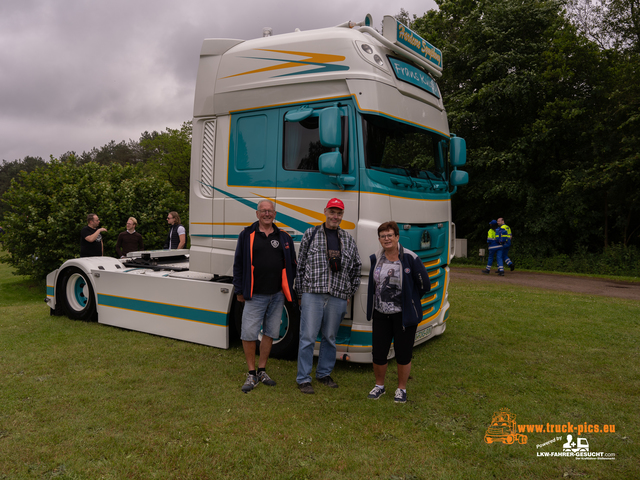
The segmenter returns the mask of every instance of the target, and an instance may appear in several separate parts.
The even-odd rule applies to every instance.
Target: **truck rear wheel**
[[[274,338],[271,350],[270,357],[285,359],[297,359],[300,323],[300,311],[297,303],[291,302],[286,302],[282,313],[279,336],[278,338]],[[236,301],[234,309],[234,317],[236,329],[239,337],[241,335],[242,315],[244,304]],[[263,335],[261,329],[258,338],[256,353],[259,353],[260,342]]]
[[[91,282],[86,273],[76,267],[70,267],[63,272],[63,276],[59,283],[58,291],[62,298],[60,299],[66,314],[70,319],[92,321],[97,320],[95,296]]]

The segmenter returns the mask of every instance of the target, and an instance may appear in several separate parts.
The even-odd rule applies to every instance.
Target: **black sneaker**
[[[330,388],[338,388],[338,384],[334,382],[331,376],[327,375],[327,376],[321,378],[317,378],[318,381],[324,385]]]
[[[394,401],[396,403],[406,403],[407,401],[407,393],[399,388],[395,390]]]
[[[490,274],[490,270],[484,269],[482,269],[482,273],[486,274]]]
[[[304,382],[306,383],[298,384],[299,389],[302,393],[307,394],[313,394],[315,393],[311,383],[309,382]]]
[[[258,377],[255,375],[247,374],[247,378],[241,389],[245,393],[247,393],[254,389],[254,388],[258,383]]]
[[[385,388],[386,387],[378,387],[377,385],[369,392],[368,397],[370,399],[376,400],[386,393]]]
[[[499,271],[497,272],[499,276],[503,276],[505,275],[504,271]]]
[[[270,378],[266,371],[262,371],[257,374],[257,376],[258,380],[262,383],[269,386],[275,386],[276,382]]]
[[[508,266],[510,267],[510,271],[514,271],[515,267],[515,265],[516,264],[512,263]]]

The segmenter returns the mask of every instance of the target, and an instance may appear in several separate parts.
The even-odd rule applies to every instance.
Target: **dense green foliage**
[[[138,163],[143,162],[149,157],[148,153],[141,147],[140,143],[132,140],[128,142],[122,141],[118,144],[114,140],[99,148],[94,147],[88,152],[84,152],[78,156],[73,150],[60,156],[60,160],[71,160],[78,164],[83,164],[93,162],[103,165],[115,163],[123,165],[129,164],[134,165]]]
[[[118,234],[124,230],[128,216],[134,216],[139,222],[137,229],[143,236],[146,249],[161,248],[167,233],[166,214],[174,209],[180,213],[184,224],[188,225],[188,207],[183,195],[166,182],[155,177],[143,175],[140,166],[123,166],[117,163],[106,165],[91,162],[79,165],[72,158],[66,161],[53,160],[46,166],[38,168],[31,173],[21,172],[3,197],[8,209],[5,213],[4,226],[7,232],[3,237],[4,248],[9,252],[9,256],[3,260],[15,267],[16,273],[42,278],[49,272],[57,268],[67,259],[79,256],[80,231],[86,224],[86,214],[96,213],[101,221],[101,227],[107,228],[108,232],[103,234],[105,256],[115,256],[115,246]]]
[[[597,253],[610,244],[640,245],[640,99],[640,88],[637,81],[640,66],[637,37],[626,36],[624,45],[611,41],[611,48],[604,48],[584,33],[558,0],[470,0],[458,1],[436,0],[440,8],[414,20],[411,26],[432,43],[442,49],[445,65],[443,77],[439,81],[451,123],[451,130],[467,140],[470,183],[455,196],[453,206],[459,235],[468,238],[471,246],[485,243],[488,220],[503,217],[513,230],[515,243],[522,254],[531,256],[570,255],[585,250]],[[622,3],[639,5],[636,0],[607,2],[607,12]],[[616,29],[627,24],[618,21]]]
[[[182,123],[181,129],[173,129],[167,128],[165,132],[159,133],[154,131],[151,135],[146,132],[141,137],[140,144],[148,157],[146,169],[159,178],[167,181],[178,190],[185,194],[185,198],[189,197],[190,179],[191,141],[192,135],[192,121]]]
[[[10,162],[4,160],[0,166],[0,198],[1,200],[3,194],[9,189],[12,180],[17,177],[21,171],[28,172],[35,170],[38,167],[45,166],[46,162],[40,157],[34,157],[28,156],[23,159]],[[6,206],[0,201],[0,227],[2,224],[2,220],[4,217],[4,213]]]

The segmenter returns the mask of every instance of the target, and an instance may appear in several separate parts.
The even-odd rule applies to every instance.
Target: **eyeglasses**
[[[275,211],[273,210],[268,210],[264,209],[266,210],[259,210],[257,211],[261,214],[275,214]]]
[[[384,235],[380,235],[379,238],[383,240],[395,238],[394,237],[397,235],[393,234],[388,234]]]

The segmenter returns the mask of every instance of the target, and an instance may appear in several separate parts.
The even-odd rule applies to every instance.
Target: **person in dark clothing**
[[[102,256],[103,254],[104,248],[102,240],[102,232],[108,232],[106,228],[99,227],[100,222],[98,216],[93,213],[87,214],[87,226],[83,227],[81,231],[80,252],[80,257]]]
[[[398,374],[398,387],[393,398],[396,403],[403,403],[407,401],[406,385],[410,375],[412,354],[418,324],[422,321],[423,310],[421,300],[424,294],[430,291],[431,286],[428,274],[420,258],[417,254],[403,247],[399,242],[399,229],[396,222],[390,221],[382,224],[377,228],[381,249],[370,256],[371,267],[369,277],[367,300],[367,320],[373,319],[372,342],[373,367],[376,384],[367,397],[376,400],[386,393],[384,383],[388,364],[388,354],[393,340]],[[397,277],[394,272],[400,272]]]
[[[144,246],[143,239],[140,233],[136,232],[135,229],[137,226],[137,220],[133,217],[129,217],[126,223],[126,231],[120,233],[117,240],[116,247],[116,253],[119,258],[125,258],[128,253],[138,251],[144,250]]]
[[[293,303],[293,284],[296,273],[296,255],[293,241],[288,233],[274,225],[276,213],[275,204],[269,200],[263,200],[258,203],[256,215],[258,220],[243,230],[239,235],[233,264],[233,283],[238,302],[244,303],[241,331],[241,338],[248,368],[247,378],[242,387],[242,392],[247,393],[260,383],[270,386],[275,386],[276,382],[270,378],[266,371],[266,366],[273,340],[278,338],[285,299]],[[260,354],[257,372],[255,359],[256,345],[261,327],[263,335],[260,345]]]
[[[163,248],[172,250],[177,249],[183,249],[186,244],[186,231],[184,227],[180,222],[180,217],[178,213],[172,210],[167,217],[167,221],[170,226],[170,229],[166,240],[164,244]]]

